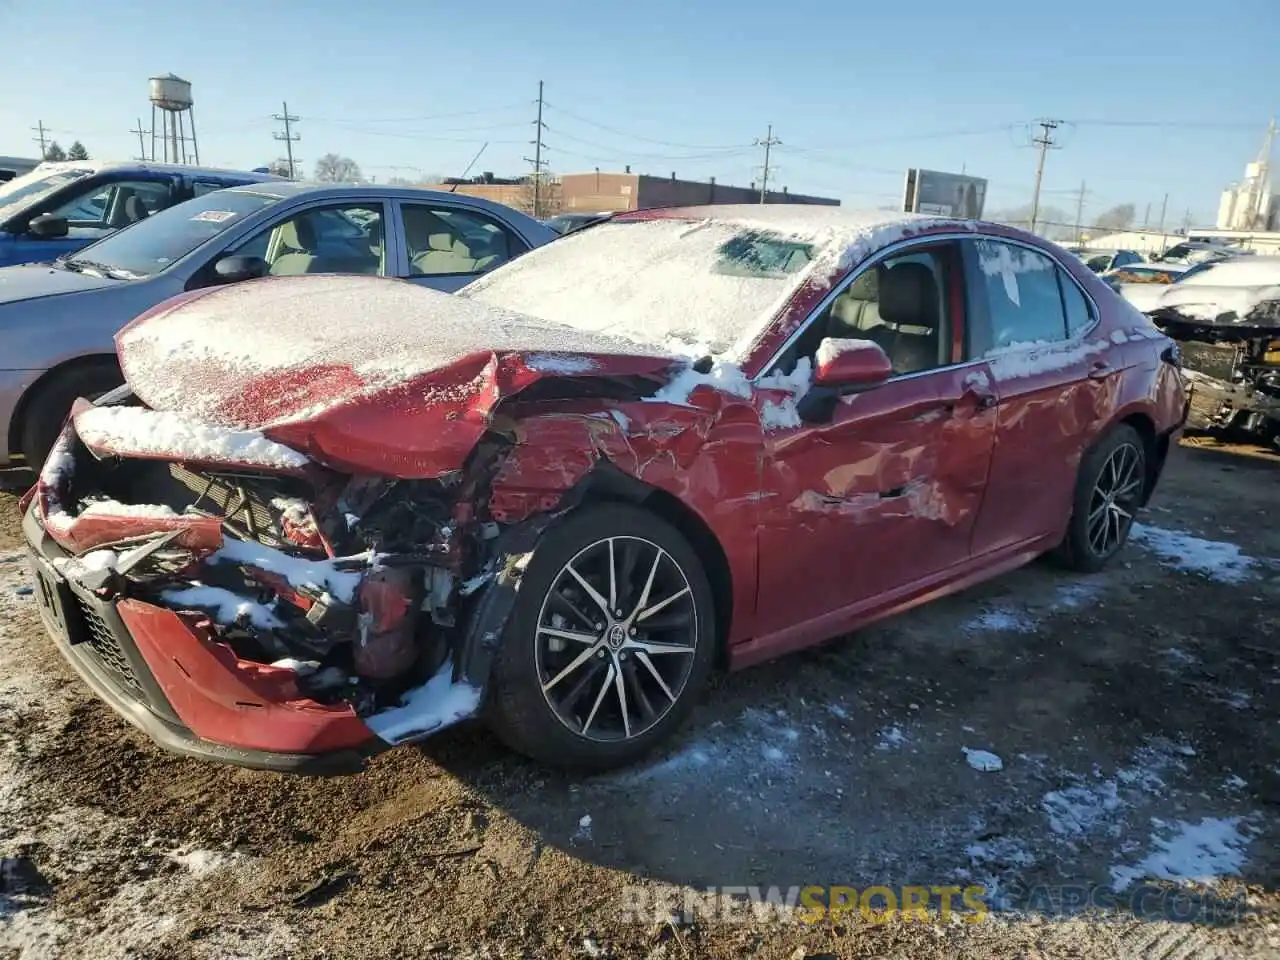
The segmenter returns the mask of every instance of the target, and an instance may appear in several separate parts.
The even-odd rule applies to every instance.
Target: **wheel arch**
[[[1169,436],[1158,434],[1153,418],[1146,412],[1139,410],[1128,413],[1116,422],[1126,425],[1134,429],[1142,439],[1146,456],[1144,465],[1145,471],[1142,506],[1148,503],[1161,472],[1169,449]]]
[[[711,587],[715,608],[717,632],[717,654],[723,665],[726,655],[731,626],[734,598],[734,589],[730,564],[723,547],[711,528],[698,512],[668,491],[638,479],[605,462],[596,468],[585,480],[581,503],[621,501],[648,509],[676,528],[688,541],[701,562]]]
[[[120,369],[117,357],[109,353],[96,353],[76,357],[63,361],[43,372],[21,395],[10,418],[6,440],[9,453],[18,453],[21,442],[22,427],[33,400],[51,383],[73,371],[94,367],[111,365],[118,373]]]

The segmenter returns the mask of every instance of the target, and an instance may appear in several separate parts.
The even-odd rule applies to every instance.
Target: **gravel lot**
[[[1280,459],[1208,445],[1182,446],[1123,561],[1101,576],[1076,577],[1041,563],[807,653],[719,680],[671,750],[638,768],[598,778],[567,778],[512,757],[474,725],[381,757],[361,776],[319,781],[224,768],[164,756],[87,694],[46,642],[28,589],[13,495],[0,494],[0,859],[0,958],[82,958],[683,957],[1256,957],[1280,955],[1280,605]],[[816,924],[694,911],[671,922],[628,918],[626,904],[691,886],[982,885],[1001,909],[982,922],[869,922],[858,913]],[[1062,885],[1119,891],[1121,908],[1080,913],[1063,904]],[[1143,918],[1123,908],[1134,889],[1148,890]],[[1198,902],[1180,880],[1204,880]]]

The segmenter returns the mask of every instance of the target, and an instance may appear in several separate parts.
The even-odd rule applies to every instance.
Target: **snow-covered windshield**
[[[95,169],[87,167],[62,167],[51,169],[46,166],[41,166],[0,186],[0,224],[66,186],[93,174]]]
[[[602,331],[685,353],[721,355],[770,319],[801,282],[819,251],[815,245],[782,234],[723,222],[658,219],[607,223],[569,235],[517,259],[462,289],[458,295],[584,330]]]
[[[126,228],[111,234],[68,257],[68,262],[84,261],[105,269],[111,273],[125,278],[136,279],[154,275],[254,213],[279,201],[277,196],[232,189],[215,191],[160,211]]]

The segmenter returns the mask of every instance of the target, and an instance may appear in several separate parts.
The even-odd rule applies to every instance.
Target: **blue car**
[[[41,164],[28,173],[0,184],[0,267],[35,262],[48,262],[77,251],[112,232],[177,203],[228,187],[283,178],[263,173],[157,163],[74,161]]]

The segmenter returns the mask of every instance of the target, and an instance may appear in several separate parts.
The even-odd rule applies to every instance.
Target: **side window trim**
[[[991,235],[970,235],[962,238],[969,241],[985,240],[999,242],[1025,249],[1044,256],[1054,264],[1058,272],[1059,294],[1063,309],[1064,322],[1067,326],[1062,344],[1073,344],[1084,339],[1095,330],[1101,320],[1101,311],[1092,294],[1074,275],[1066,264],[1065,260],[1044,249],[1015,238]],[[1070,332],[1066,309],[1065,296],[1061,286],[1064,275],[1076,288],[1083,298],[1091,321],[1075,333]],[[971,242],[969,248],[976,254],[976,246]],[[982,311],[986,313],[985,304]]]
[[[752,383],[757,383],[771,375],[790,349],[829,309],[836,299],[868,272],[886,260],[905,256],[920,248],[953,245],[965,239],[972,239],[972,234],[938,234],[912,238],[889,245],[861,264],[827,292],[819,303],[814,306],[804,320],[775,351],[752,379]],[[959,278],[948,278],[949,283],[958,283],[959,287],[951,286],[951,291],[959,289],[962,306],[960,317],[949,316],[952,327],[949,336],[953,345],[958,329],[963,337],[964,350],[968,350],[972,311],[968,294],[962,250],[957,246],[951,267],[958,270]],[[982,358],[967,358],[924,370],[892,375],[888,383],[983,362]],[[949,312],[955,313],[955,294],[948,293],[947,305]]]

